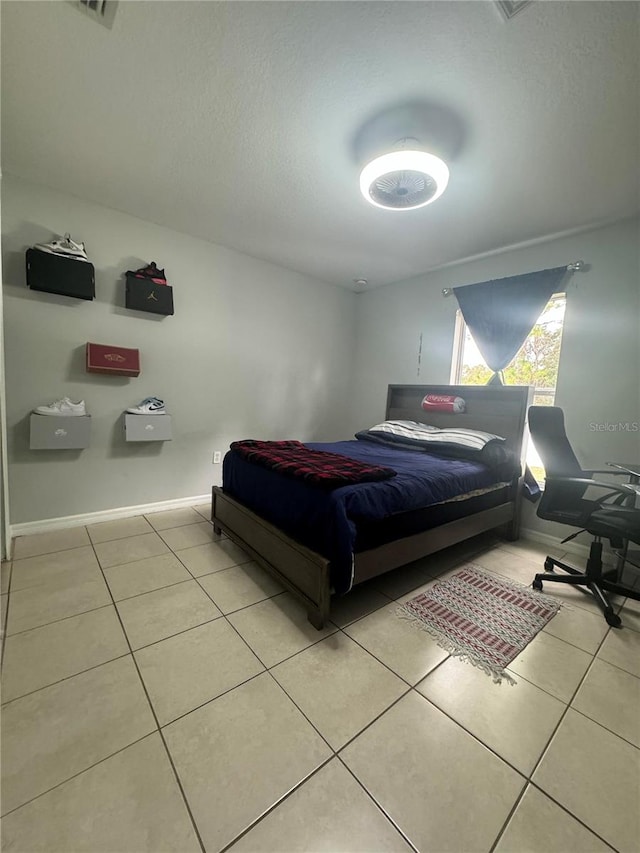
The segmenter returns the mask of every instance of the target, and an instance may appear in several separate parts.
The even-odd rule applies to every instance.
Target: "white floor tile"
[[[160,530],[160,536],[172,550],[178,551],[210,543],[214,538],[212,525],[202,520],[194,513],[198,519],[198,523],[164,529]]]
[[[565,703],[569,703],[593,658],[590,654],[542,630],[509,665],[509,669],[517,676],[521,676]]]
[[[137,651],[135,656],[152,703],[162,726],[263,671],[262,665],[226,620],[218,619]]]
[[[101,577],[100,568],[92,546],[82,547],[18,560],[14,560],[11,583],[11,593],[44,585],[67,586],[72,586],[78,582]]]
[[[195,577],[205,575],[248,562],[251,560],[248,554],[228,539],[221,539],[207,544],[185,549],[180,551],[180,560]]]
[[[197,853],[201,849],[159,734],[151,734],[5,817],[2,823],[3,849],[33,853],[74,853],[89,851],[100,853]]]
[[[609,628],[603,615],[598,611],[589,612],[582,608],[571,605],[564,607],[548,622],[543,631],[572,644],[592,655],[596,652]]]
[[[102,543],[94,545],[99,562],[103,569],[166,553],[170,550],[157,533],[154,532]]]
[[[329,748],[268,674],[264,674],[175,722],[164,730],[166,740],[206,849],[210,853],[220,850],[331,755]]]
[[[385,853],[391,851],[410,853],[411,848],[340,761],[336,758],[323,767],[229,849],[235,853],[299,853],[304,850],[331,853],[348,850],[352,853]]]
[[[627,628],[621,629],[611,629],[607,635],[604,642],[598,652],[597,657],[622,669],[640,678],[640,633]]]
[[[193,507],[194,511],[195,510],[208,521],[211,521],[212,507],[211,502],[208,503],[200,504]]]
[[[640,847],[640,811],[637,806],[640,801],[640,753],[636,748],[579,713],[569,709],[532,779],[535,784],[621,853],[635,853]]]
[[[195,580],[190,580],[121,601],[117,605],[131,648],[135,650],[220,617],[221,613],[199,586]]]
[[[339,749],[407,690],[406,684],[344,634],[337,633],[309,648],[271,670],[277,680],[335,750]]]
[[[126,656],[16,700],[4,706],[2,712],[3,753],[2,770],[2,807],[5,814],[155,730],[155,723],[132,659]]]
[[[547,555],[560,559],[565,555],[565,546],[559,543],[557,546],[540,543],[529,539],[522,538],[512,542],[506,541],[500,541],[500,548],[509,551],[511,551],[517,555],[526,557],[534,562],[543,564]]]
[[[90,580],[77,582],[69,586],[60,586],[45,584],[11,593],[8,614],[7,634],[10,635],[103,607],[112,603],[107,587],[101,574],[95,573]]]
[[[185,581],[191,580],[192,576],[173,553],[168,553],[105,569],[104,574],[114,599],[118,601]]]
[[[200,848],[160,737],[152,733],[156,724],[110,596],[115,598],[148,691],[167,738],[208,853],[232,843],[232,851],[408,850],[394,820],[418,850],[457,853],[488,851],[502,831],[495,853],[599,853],[607,849],[595,832],[621,853],[640,850],[640,827],[634,806],[640,798],[640,741],[636,711],[640,678],[640,602],[625,601],[622,630],[610,630],[593,601],[559,585],[544,589],[568,604],[510,665],[518,686],[496,685],[479,670],[449,658],[429,635],[396,616],[397,605],[472,561],[527,585],[550,549],[522,542],[489,547],[477,538],[375,579],[332,603],[333,625],[318,633],[307,621],[305,609],[230,540],[212,535],[209,503],[194,507],[22,538],[14,564],[2,563],[2,609],[9,621],[4,657],[2,725],[3,734],[3,848],[19,852],[194,853]],[[313,724],[336,750],[355,737],[342,754],[368,794],[336,758],[317,770],[332,754]],[[533,782],[502,830],[540,754]],[[565,704],[574,703],[545,749]],[[263,670],[266,664],[292,698]],[[102,562],[107,589],[89,535]],[[415,683],[430,699],[408,689]]]
[[[16,538],[13,544],[13,559],[20,559],[74,548],[91,544],[85,527],[74,527],[45,533],[20,536]]]
[[[199,577],[199,582],[223,613],[227,614],[283,592],[283,587],[270,575],[256,563],[251,562]]]
[[[295,599],[286,592],[228,615],[229,620],[267,668],[271,667],[322,639],[338,629],[330,622],[322,631],[318,631],[308,620],[306,609]]]
[[[479,567],[526,586],[530,586],[536,573],[544,570],[540,562],[532,558],[529,551],[523,550],[507,550],[503,546],[474,555],[472,562]]]
[[[611,853],[611,848],[545,795],[530,784],[495,849],[495,853]]]
[[[179,509],[156,512],[147,514],[146,518],[150,525],[157,531],[165,530],[165,529],[198,523],[202,521],[201,517],[195,508],[187,507]]]
[[[87,529],[91,541],[96,544],[108,541],[131,537],[137,535],[152,532],[152,528],[143,516],[136,516],[128,518],[120,519],[89,525]]]
[[[2,701],[6,702],[126,654],[129,649],[114,607],[111,605],[18,634],[7,638],[3,668],[3,680]]]
[[[622,622],[623,628],[630,629],[640,632],[640,600],[629,598],[627,598],[624,602],[622,609],[619,612]]]
[[[457,853],[463,851],[489,851],[526,782],[522,777],[422,697],[411,691],[340,753],[343,760],[378,803],[410,840],[417,850]]]
[[[528,775],[533,769],[545,748],[566,707],[563,703],[523,679],[516,679],[516,685],[494,683],[491,677],[478,668],[454,658],[450,658],[417,685],[417,690],[523,774]]]
[[[394,602],[346,627],[345,632],[368,651],[402,678],[414,685],[423,678],[436,666],[448,657],[448,653],[438,646],[435,640],[426,632],[417,628],[414,623],[398,616],[398,604]]]
[[[572,703],[572,707],[606,728],[640,748],[640,678],[597,658],[588,673]]]

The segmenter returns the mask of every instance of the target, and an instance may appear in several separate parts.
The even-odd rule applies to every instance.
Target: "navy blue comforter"
[[[307,443],[307,447],[344,455],[371,465],[380,465],[394,469],[398,475],[389,480],[344,486],[328,492],[304,482],[252,464],[232,450],[225,455],[223,466],[223,487],[224,491],[301,543],[328,558],[332,565],[332,584],[337,593],[346,592],[352,584],[352,559],[358,519],[379,520],[398,513],[424,508],[472,491],[494,485],[497,475],[484,464],[473,461],[445,458],[424,452],[385,446],[364,441],[351,440],[332,443]]]

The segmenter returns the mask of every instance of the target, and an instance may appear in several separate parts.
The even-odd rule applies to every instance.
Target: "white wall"
[[[590,266],[587,272],[574,274],[570,284],[556,400],[564,409],[570,438],[583,464],[599,466],[611,459],[640,460],[640,433],[592,430],[591,423],[640,422],[640,265],[637,221],[631,221],[443,269],[412,280],[356,295],[252,258],[7,175],[3,179],[3,262],[11,521],[17,523],[204,494],[220,479],[221,469],[211,465],[211,454],[239,437],[338,440],[383,418],[388,383],[448,383],[450,375],[456,300],[442,297],[441,289],[562,264],[581,258]],[[91,303],[31,291],[25,286],[24,255],[26,247],[67,230],[84,241],[96,268],[97,299]],[[28,418],[32,407],[64,395],[85,399],[93,416],[92,447],[82,452],[49,452],[28,450]],[[174,292],[176,315],[167,319],[125,310],[123,272],[154,259],[165,268]],[[163,445],[125,445],[120,422],[123,409],[151,393],[164,398],[174,417],[174,441]],[[84,371],[84,346],[87,340],[141,349],[142,374],[134,379],[97,376]],[[535,519],[535,508],[525,502],[524,526],[559,535],[566,532]],[[419,334],[423,333],[422,366],[418,375]]]
[[[556,403],[564,409],[568,434],[580,461],[587,467],[600,467],[610,460],[640,462],[640,432],[610,430],[595,432],[591,424],[640,423],[640,248],[637,220],[628,220],[615,225],[449,267],[424,276],[358,295],[356,322],[356,349],[352,417],[355,428],[365,428],[383,418],[388,383],[449,383],[457,302],[453,296],[444,299],[441,289],[562,265],[582,258],[589,266],[586,272],[575,273],[570,280],[557,388]],[[566,531],[535,518],[535,508],[526,502],[523,525],[564,537]],[[423,335],[421,374],[417,369],[419,334]]]
[[[205,494],[220,480],[221,466],[212,466],[213,449],[225,450],[232,440],[249,437],[330,440],[344,437],[347,426],[355,312],[355,294],[256,259],[6,175],[2,181],[4,296],[9,470],[12,524]],[[30,291],[25,284],[25,249],[66,231],[84,242],[96,270],[96,301],[90,302]],[[92,418],[92,447],[83,451],[29,451],[29,413],[35,406],[65,396],[85,399]],[[124,272],[153,260],[163,267],[174,290],[175,316],[165,318],[124,309]],[[162,444],[125,445],[120,416],[125,408],[152,394],[163,398],[173,418],[174,441]],[[142,369],[139,378],[108,377],[85,373],[84,348],[87,341],[140,348]]]

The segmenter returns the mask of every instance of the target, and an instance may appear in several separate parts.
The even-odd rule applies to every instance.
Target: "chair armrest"
[[[638,493],[632,487],[624,484],[616,485],[612,484],[585,478],[563,477],[547,477],[545,482],[551,484],[559,483],[576,484],[593,487],[599,487],[607,489],[612,493],[617,492],[626,495],[635,495]]]

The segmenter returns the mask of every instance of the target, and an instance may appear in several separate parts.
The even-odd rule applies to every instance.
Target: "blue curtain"
[[[453,288],[464,319],[483,358],[494,374],[489,383],[502,383],[500,373],[512,360],[528,336],[549,299],[558,289],[558,284],[567,271],[567,266],[555,268],[466,286]]]
[[[464,319],[485,362],[495,372],[487,384],[503,384],[501,372],[512,360],[528,336],[549,299],[558,289],[559,283],[568,270],[564,266],[506,278],[453,288]],[[537,501],[541,494],[540,488],[527,465],[524,476],[523,491],[525,497],[533,502]]]

